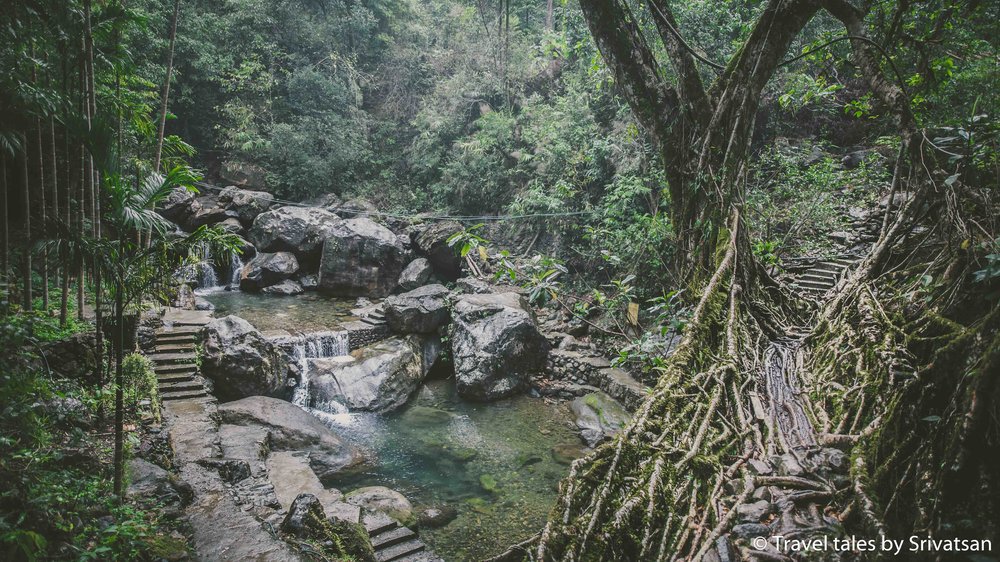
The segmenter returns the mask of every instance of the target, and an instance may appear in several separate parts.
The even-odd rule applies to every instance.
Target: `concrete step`
[[[192,343],[167,343],[163,344],[158,342],[155,346],[153,352],[156,353],[172,353],[195,352],[195,345]]]
[[[174,363],[170,364],[164,364],[154,365],[153,371],[158,375],[162,375],[176,373],[181,373],[196,372],[198,369],[197,365],[193,363]]]
[[[195,372],[194,371],[187,373],[175,373],[163,375],[159,375],[157,378],[160,384],[167,384],[190,381],[194,380]]]
[[[164,364],[169,363],[173,364],[193,362],[197,358],[196,353],[192,352],[186,353],[151,353],[146,356],[154,363],[157,364]]]
[[[425,544],[418,540],[408,540],[410,541],[400,543],[381,550],[377,550],[375,554],[377,562],[390,562],[402,560],[408,556],[422,551],[426,548]]]
[[[202,388],[201,390],[193,391],[187,391],[169,392],[161,393],[161,401],[171,401],[202,398],[207,396],[206,391]]]
[[[416,535],[414,532],[406,527],[398,527],[371,537],[372,545],[376,551],[390,547],[400,543],[415,539]]]
[[[368,532],[371,537],[399,527],[398,521],[382,513],[378,512],[365,511],[362,517],[362,524]]]
[[[200,381],[190,380],[192,381],[187,381],[164,383],[161,381],[159,385],[159,390],[161,394],[169,392],[183,392],[204,390],[204,387]]]

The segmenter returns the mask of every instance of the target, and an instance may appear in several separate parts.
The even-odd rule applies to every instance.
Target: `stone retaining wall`
[[[386,324],[374,325],[360,321],[354,321],[343,324],[341,328],[347,331],[349,336],[349,347],[351,351],[373,344],[389,337],[390,333],[388,326]]]
[[[620,402],[628,411],[635,411],[647,395],[647,388],[636,380],[624,370],[612,367],[610,362],[601,357],[597,357],[570,350],[554,349],[549,354],[545,374],[534,378],[531,386],[543,396],[556,396],[567,399],[586,394],[600,389]]]

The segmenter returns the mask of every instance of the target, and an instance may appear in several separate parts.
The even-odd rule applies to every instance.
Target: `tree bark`
[[[23,270],[23,297],[22,304],[24,311],[31,312],[33,296],[32,279],[32,243],[31,204],[28,156],[28,148],[29,144],[27,130],[23,135],[23,144],[21,156],[22,160],[23,184],[24,241]]]
[[[6,314],[10,301],[9,254],[9,219],[8,204],[7,159],[5,153],[0,153],[0,224],[2,224],[2,228],[0,228],[0,236],[2,236],[2,247],[0,247],[0,283],[3,289],[3,308],[2,312]]]
[[[554,0],[547,0],[546,6],[545,21],[545,29],[550,31],[554,29]]]

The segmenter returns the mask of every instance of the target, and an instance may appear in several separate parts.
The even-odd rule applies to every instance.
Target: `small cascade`
[[[196,261],[194,265],[196,286],[199,292],[209,291],[218,288],[220,284],[217,274],[214,267],[213,258],[210,246],[205,243],[200,243],[192,252]]]
[[[229,270],[225,279],[226,284],[232,289],[238,289],[241,275],[241,271],[244,265],[240,257],[236,252],[232,252],[230,258]]]
[[[340,414],[347,413],[347,408],[341,404],[333,402],[314,405],[314,408],[310,408],[310,379],[309,360],[316,358],[327,358],[348,355],[350,350],[349,346],[348,331],[320,331],[272,340],[277,345],[288,354],[292,361],[298,366],[300,379],[293,392],[291,403],[311,411],[315,409],[332,414]]]

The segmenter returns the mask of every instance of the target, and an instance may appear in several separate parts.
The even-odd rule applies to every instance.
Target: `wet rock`
[[[577,398],[569,405],[576,418],[575,423],[580,430],[582,437],[589,447],[593,447],[616,434],[629,420],[630,416],[621,404],[603,392],[598,391]]]
[[[194,310],[205,311],[211,311],[215,310],[215,307],[212,303],[201,297],[196,297],[194,306]]]
[[[766,501],[761,500],[756,502],[741,504],[736,507],[737,517],[740,522],[747,523],[758,523],[766,516],[773,512],[773,505]]]
[[[386,228],[366,218],[356,218],[342,221],[331,228],[323,246],[319,272],[320,280],[320,290],[333,295],[382,297],[386,296],[396,287],[407,258],[406,250],[398,237]]]
[[[287,401],[261,396],[253,396],[236,401],[223,404],[217,407],[222,423],[252,428],[259,427],[268,431],[270,449],[276,451],[308,451],[310,467],[325,484],[340,472],[360,466],[364,460],[360,450],[342,439],[314,416]]]
[[[407,424],[416,427],[432,428],[442,425],[451,421],[454,416],[449,412],[436,408],[425,406],[415,405],[404,412],[403,416],[405,417]]]
[[[191,486],[173,474],[156,465],[136,457],[129,462],[129,485],[126,493],[129,497],[147,500],[155,504],[162,504],[180,507],[187,505],[195,495]]]
[[[449,293],[447,288],[439,284],[423,286],[405,293],[388,297],[384,302],[386,320],[390,328],[397,333],[432,333],[448,321],[449,313],[446,298]]]
[[[421,257],[413,260],[404,268],[400,275],[399,282],[399,287],[404,291],[409,291],[428,284],[433,276],[433,270],[429,261],[425,258]]]
[[[467,295],[459,296],[454,305],[451,335],[456,384],[459,395],[471,399],[489,401],[509,396],[525,389],[530,375],[544,369],[549,346],[539,331],[533,315],[519,295],[512,293]]]
[[[203,375],[215,382],[215,395],[225,401],[249,396],[273,394],[283,388],[286,366],[284,355],[269,342],[247,320],[231,315],[211,321],[206,327],[202,371]]]
[[[299,494],[292,503],[285,518],[282,522],[280,527],[282,531],[300,538],[311,538],[321,533],[322,522],[327,518],[319,499],[311,494]]]
[[[257,291],[290,278],[299,270],[299,263],[294,254],[287,252],[278,252],[274,253],[259,253],[242,268],[239,282],[241,290],[248,291]]]
[[[302,294],[304,290],[303,286],[299,283],[290,279],[286,279],[279,283],[265,287],[261,292],[265,294],[283,296],[292,296]]]
[[[176,308],[187,310],[194,310],[196,307],[196,297],[193,290],[190,285],[186,283],[182,283],[177,288],[177,292],[171,304]]]
[[[458,512],[456,508],[446,505],[431,506],[418,509],[416,514],[417,524],[421,529],[430,529],[442,527],[446,525],[457,518]]]
[[[587,451],[578,443],[567,443],[554,446],[551,451],[552,457],[558,464],[568,465],[572,463],[572,461],[585,455]]]
[[[454,248],[447,244],[448,238],[464,229],[460,223],[453,221],[441,221],[432,224],[418,233],[413,240],[417,251],[428,259],[435,271],[444,280],[456,280],[461,274],[461,259]]]
[[[284,251],[294,253],[300,260],[314,264],[324,242],[334,227],[342,222],[338,216],[328,211],[315,208],[291,206],[286,206],[265,212],[257,216],[249,232],[249,239],[260,252],[275,252]]]
[[[373,345],[356,351],[351,356],[309,360],[312,373],[309,390],[314,404],[335,401],[355,410],[384,412],[393,410],[405,404],[409,397],[417,390],[440,353],[441,343],[438,337],[409,336],[389,338]]]
[[[313,274],[302,276],[299,280],[300,284],[304,290],[314,290],[318,288],[319,282],[318,275]]]
[[[231,186],[224,189],[219,195],[219,203],[232,213],[238,221],[244,225],[251,225],[255,218],[268,210],[274,200],[274,196],[267,192],[242,189],[235,186]]]
[[[381,486],[371,486],[357,489],[346,494],[344,499],[348,503],[370,510],[384,513],[406,525],[412,524],[414,520],[413,506],[407,498],[397,491]]]

